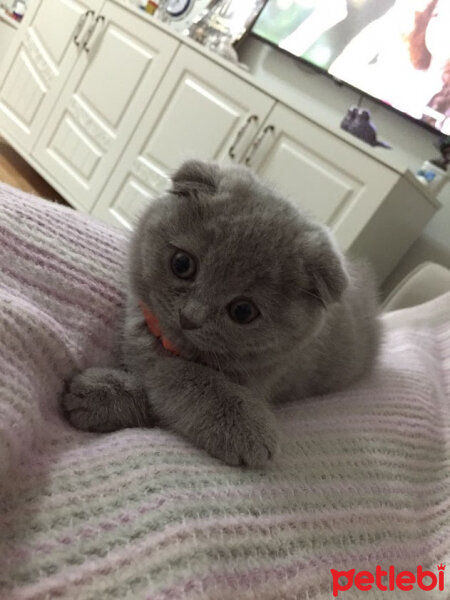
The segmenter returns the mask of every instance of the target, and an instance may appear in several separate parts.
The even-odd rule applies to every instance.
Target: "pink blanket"
[[[0,599],[182,599],[187,600],[286,599],[351,598],[400,598],[402,579],[392,579],[392,571],[409,570],[415,579],[407,598],[450,598],[450,573],[436,569],[441,562],[448,565],[450,556],[450,294],[420,307],[383,316],[385,334],[380,362],[372,377],[345,392],[292,404],[277,411],[285,437],[280,458],[266,470],[256,471],[227,467],[167,431],[130,429],[105,436],[74,431],[63,419],[57,404],[66,379],[85,366],[113,362],[123,300],[123,270],[127,241],[126,235],[71,210],[42,201],[5,186],[0,186]],[[384,581],[395,587],[384,593],[380,591]],[[431,571],[428,576],[416,572],[419,565]],[[332,570],[348,572],[340,578]]]

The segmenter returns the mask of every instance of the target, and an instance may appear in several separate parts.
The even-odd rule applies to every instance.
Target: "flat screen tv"
[[[252,33],[283,50],[311,64],[335,78],[392,107],[442,133],[450,134],[450,0],[269,0],[252,27]]]

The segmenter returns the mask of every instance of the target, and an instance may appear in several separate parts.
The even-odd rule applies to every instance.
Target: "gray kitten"
[[[325,227],[311,220],[255,178],[249,170],[239,167],[223,168],[194,161],[185,163],[173,176],[172,189],[153,203],[144,214],[132,240],[129,267],[129,283],[122,353],[124,369],[91,368],[73,378],[62,404],[70,423],[79,429],[105,432],[122,428],[157,424],[172,429],[229,464],[264,465],[277,451],[277,426],[269,404],[330,392],[347,386],[368,371],[374,360],[378,343],[376,296],[372,281],[364,269],[346,260],[336,247]]]

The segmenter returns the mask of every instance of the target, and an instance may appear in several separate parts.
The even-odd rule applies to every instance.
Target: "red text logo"
[[[407,591],[411,590],[415,587],[424,591],[429,591],[437,589],[440,591],[444,591],[444,577],[445,565],[441,564],[437,566],[438,574],[428,570],[423,570],[423,566],[419,565],[416,572],[408,571],[400,571],[396,573],[394,565],[389,566],[387,570],[383,570],[380,565],[376,565],[375,575],[368,571],[361,571],[357,573],[352,569],[345,571],[330,570],[333,580],[333,596],[337,597],[339,593],[350,589],[354,586],[361,591],[369,591],[375,588],[384,591],[393,591],[398,590]]]

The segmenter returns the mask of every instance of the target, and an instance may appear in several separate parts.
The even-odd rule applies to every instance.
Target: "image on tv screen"
[[[253,27],[253,33],[295,56],[299,57],[326,71],[334,77],[435,128],[443,133],[450,134],[450,0],[269,0]]]

